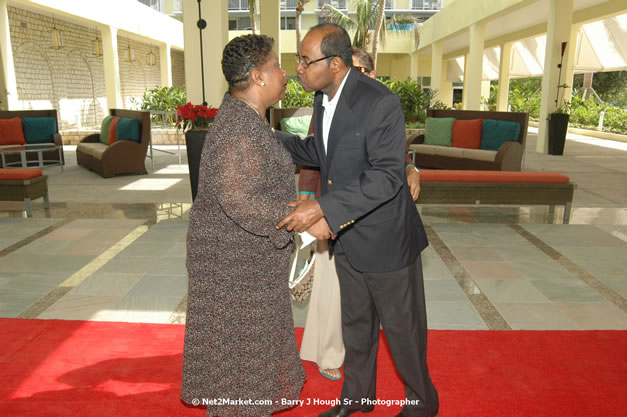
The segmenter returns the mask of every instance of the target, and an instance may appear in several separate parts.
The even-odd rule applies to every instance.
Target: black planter
[[[550,114],[550,118],[548,122],[548,141],[549,139],[548,150],[549,154],[554,155],[563,155],[569,119],[569,115],[561,113]]]
[[[195,200],[198,187],[198,180],[200,163],[202,151],[207,133],[207,130],[188,130],[185,134],[185,140],[186,146],[190,180],[192,196],[192,200]]]

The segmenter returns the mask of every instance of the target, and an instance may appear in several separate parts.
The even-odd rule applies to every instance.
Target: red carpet
[[[3,341],[0,347],[0,417],[32,416],[131,417],[204,416],[204,410],[185,408],[178,400],[180,381],[184,327],[180,325],[161,325],[45,320],[0,319],[0,329]],[[433,378],[440,393],[441,417],[458,416],[538,417],[543,416],[627,416],[627,331],[431,331],[429,335],[429,360]],[[378,400],[391,400],[404,398],[401,384],[392,366],[387,347],[383,344],[379,354]],[[305,363],[308,379],[301,396],[304,401],[317,399],[328,400],[338,397],[342,382],[333,382],[320,377],[314,364]],[[314,416],[327,407],[310,405],[277,414],[281,417]],[[401,407],[380,405],[369,416],[395,416]],[[297,329],[298,340],[302,335],[302,329]]]

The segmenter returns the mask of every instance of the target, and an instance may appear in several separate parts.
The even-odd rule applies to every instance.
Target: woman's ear
[[[253,68],[251,71],[251,82],[257,85],[262,85],[263,82],[264,84],[264,79],[262,71],[258,70],[257,68]]]

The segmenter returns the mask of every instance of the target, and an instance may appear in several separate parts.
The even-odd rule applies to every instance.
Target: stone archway
[[[99,125],[101,119],[104,117],[102,109],[97,104],[97,98],[95,92],[93,73],[88,61],[83,55],[82,50],[74,49],[68,52],[65,60],[64,79],[65,83],[64,94],[64,98],[60,102],[60,118],[65,125],[64,128],[81,129],[95,127]]]
[[[14,60],[18,101],[23,109],[45,109],[56,108],[57,98],[55,94],[55,88],[53,80],[53,72],[50,66],[50,59],[36,42],[28,41],[17,45],[14,50]]]

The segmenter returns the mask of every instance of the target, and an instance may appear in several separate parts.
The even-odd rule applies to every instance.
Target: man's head
[[[322,91],[327,94],[333,95],[341,83],[347,71],[352,65],[352,51],[350,39],[347,32],[339,26],[334,24],[320,24],[312,28],[303,39],[300,50],[299,63],[296,69],[299,80],[306,91]]]

